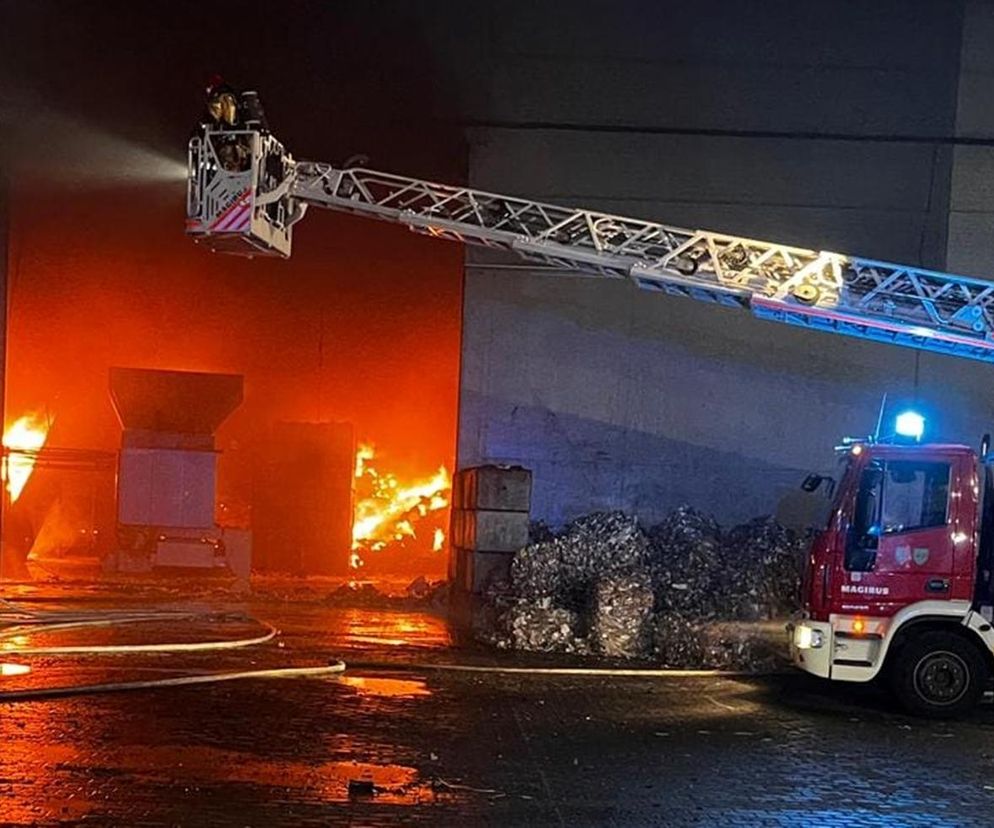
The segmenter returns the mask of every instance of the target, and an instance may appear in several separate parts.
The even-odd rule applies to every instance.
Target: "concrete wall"
[[[947,265],[957,272],[984,277],[994,273],[994,147],[980,143],[954,147],[949,217]],[[971,0],[966,5],[963,30],[961,65],[955,133],[958,138],[975,141],[994,135],[994,109],[991,105],[994,88],[994,52],[990,47],[994,39],[994,4],[988,0]]]
[[[641,3],[573,2],[567,15],[557,3],[514,2],[473,24],[463,108],[480,124],[471,131],[470,178],[475,186],[691,226],[940,268],[950,261],[974,270],[993,260],[994,190],[975,186],[979,174],[994,166],[992,156],[953,147],[948,140],[971,106],[973,128],[992,134],[983,90],[991,90],[984,32],[962,37],[963,18],[990,20],[986,3],[882,2],[753,2]],[[517,462],[535,470],[534,516],[556,524],[593,509],[631,509],[651,523],[679,503],[691,503],[731,522],[776,510],[810,468],[832,466],[831,445],[842,435],[871,431],[882,392],[895,403],[918,397],[936,437],[973,442],[994,417],[994,386],[990,366],[760,322],[742,313],[644,293],[624,284],[483,267],[469,250],[464,314],[459,463]],[[961,48],[973,91],[959,88]],[[984,216],[966,215],[979,202]]]

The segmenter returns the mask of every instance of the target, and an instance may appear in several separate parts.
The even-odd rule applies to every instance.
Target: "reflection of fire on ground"
[[[355,507],[353,533],[352,567],[383,571],[401,569],[407,572],[419,568],[432,572],[444,568],[445,528],[448,522],[451,479],[448,470],[443,466],[432,476],[422,479],[403,481],[393,474],[379,470],[373,462],[376,458],[374,447],[365,443],[358,448],[356,456]]]

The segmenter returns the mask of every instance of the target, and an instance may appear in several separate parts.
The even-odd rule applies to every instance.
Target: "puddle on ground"
[[[354,762],[335,762],[321,766],[324,772],[335,779],[336,794],[339,786],[345,791],[345,798],[370,798],[376,801],[394,804],[412,804],[429,801],[435,797],[435,792],[429,783],[419,781],[419,775],[415,768],[399,765],[383,765]]]
[[[345,610],[330,616],[331,632],[342,634],[348,642],[398,646],[423,646],[435,648],[451,646],[451,635],[443,619],[425,613],[362,608]]]
[[[173,746],[159,747],[147,746],[140,749],[127,749],[114,752],[114,763],[120,773],[150,780],[157,779],[172,785],[181,784],[241,783],[261,787],[275,786],[296,789],[298,797],[323,802],[338,802],[364,800],[382,804],[412,805],[441,801],[451,802],[455,797],[451,791],[437,790],[430,779],[423,779],[416,768],[398,764],[383,764],[354,761],[337,761],[318,763],[260,759],[250,754],[203,747],[185,746],[179,749]]]
[[[6,651],[15,650],[27,646],[28,642],[28,636],[23,634],[18,634],[5,637],[0,641],[0,651]]]
[[[339,683],[354,689],[361,695],[383,697],[403,697],[430,696],[431,692],[423,680],[416,680],[343,675],[338,679]]]

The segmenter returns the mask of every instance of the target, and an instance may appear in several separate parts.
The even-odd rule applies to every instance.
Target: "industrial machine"
[[[316,423],[283,421],[272,424],[256,458],[251,507],[255,570],[259,571],[282,572],[304,575],[350,575],[348,558],[342,551],[351,548],[353,517],[353,485],[355,469],[355,440],[353,427],[347,423]]]
[[[641,288],[747,310],[764,319],[994,363],[994,283],[906,266],[572,208],[353,167],[295,160],[267,129],[255,93],[245,93],[244,115],[230,107],[223,118],[214,103],[189,146],[187,232],[214,250],[247,255],[290,256],[292,228],[311,205],[397,223],[430,236],[510,251],[550,269],[626,280]],[[807,569],[804,610],[790,629],[792,658],[801,669],[829,679],[865,682],[885,673],[909,709],[934,715],[952,715],[973,704],[994,672],[994,597],[991,582],[994,500],[987,441],[978,454],[965,446],[922,445],[918,419],[905,417],[894,439],[849,441],[842,452],[846,468],[834,497],[830,523],[815,539]],[[807,486],[813,490],[823,479],[812,477]]]
[[[117,550],[107,564],[118,571],[145,572],[157,569],[176,569],[230,572],[243,579],[249,576],[251,537],[246,530],[223,528],[216,525],[216,486],[218,453],[215,446],[214,431],[242,401],[242,376],[115,367],[110,369],[110,393],[123,428],[117,479]]]

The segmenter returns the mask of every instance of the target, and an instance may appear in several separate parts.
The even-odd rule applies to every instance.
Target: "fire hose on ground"
[[[0,702],[46,699],[88,694],[218,683],[244,679],[322,677],[338,674],[346,669],[343,661],[335,661],[326,665],[233,671],[147,680],[58,687],[33,688],[0,692]],[[71,612],[64,610],[28,611],[0,598],[0,641],[27,633],[61,631],[84,628],[107,627],[152,622],[204,619],[203,614],[173,610]],[[275,638],[278,631],[271,625],[259,621],[265,630],[262,634],[249,637],[191,642],[173,642],[109,645],[5,646],[2,651],[5,655],[20,656],[55,655],[89,655],[204,652],[240,649],[264,644]]]
[[[327,677],[343,673],[347,667],[343,661],[337,660],[325,665],[302,667],[284,667],[187,675],[160,679],[55,687],[32,688],[0,692],[0,703],[47,699],[90,694],[220,683],[245,679]],[[622,678],[691,678],[756,676],[756,673],[732,670],[700,669],[593,667],[558,667],[456,664],[452,663],[358,662],[351,667],[373,671],[404,672],[411,671],[517,675]],[[71,612],[63,610],[32,611],[20,608],[8,601],[0,598],[0,640],[27,633],[61,631],[84,628],[107,627],[148,622],[205,620],[205,614],[182,610],[168,610]],[[5,646],[0,652],[12,656],[65,655],[88,655],[207,652],[240,649],[264,644],[274,639],[279,632],[272,625],[257,621],[264,629],[263,633],[249,637],[191,642],[173,642],[109,645]]]

